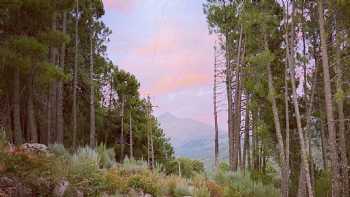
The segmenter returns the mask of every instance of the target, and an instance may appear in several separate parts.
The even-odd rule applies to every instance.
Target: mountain
[[[166,113],[159,116],[158,120],[167,137],[169,137],[172,144],[175,150],[175,155],[179,157],[186,157],[200,160],[204,162],[206,167],[210,167],[213,165],[214,155],[214,128],[208,124],[202,123],[202,122],[187,118],[179,118],[170,113]],[[227,133],[223,131],[219,131],[219,139],[220,159],[227,159],[228,155],[228,150]]]

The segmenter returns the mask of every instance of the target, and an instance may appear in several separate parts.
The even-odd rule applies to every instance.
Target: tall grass
[[[109,168],[113,167],[116,163],[115,158],[115,152],[113,148],[109,148],[105,145],[107,144],[100,144],[97,148],[96,150],[99,157],[99,163],[101,168]]]
[[[254,178],[257,177],[249,171],[245,172],[238,171],[236,172],[230,172],[225,166],[221,166],[217,171],[214,176],[214,180],[220,185],[225,187],[225,196],[230,196],[235,197],[233,196],[250,197],[263,197],[267,196],[272,197],[278,197],[280,193],[278,189],[274,187],[272,175],[264,174],[266,175],[260,175],[259,179]]]

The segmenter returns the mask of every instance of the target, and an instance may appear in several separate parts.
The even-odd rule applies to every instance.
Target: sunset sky
[[[153,104],[160,106],[155,111],[156,115],[168,112],[182,118],[190,118],[212,124],[212,86],[213,64],[213,54],[214,36],[209,35],[208,28],[205,15],[203,13],[203,6],[204,0],[104,0],[106,10],[106,14],[103,19],[106,24],[111,28],[112,32],[111,41],[109,44],[108,55],[119,67],[128,71],[136,75],[141,84],[141,94],[144,96],[150,94]],[[227,120],[221,120],[222,123]]]

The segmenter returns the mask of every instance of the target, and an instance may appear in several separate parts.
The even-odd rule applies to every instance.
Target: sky
[[[150,95],[153,104],[159,106],[154,110],[155,115],[159,115],[168,112],[180,118],[189,118],[207,123],[212,125],[213,122],[212,91],[214,51],[213,49],[215,36],[209,34],[206,18],[203,12],[203,4],[205,0],[103,0],[105,5],[106,14],[102,19],[112,31],[111,39],[108,45],[108,55],[119,68],[123,69],[135,75],[141,83],[141,95],[144,96]],[[223,123],[227,120],[220,119],[219,121]]]

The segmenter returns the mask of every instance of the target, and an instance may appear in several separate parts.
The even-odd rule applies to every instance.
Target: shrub
[[[98,170],[99,166],[99,159],[98,155],[96,151],[88,147],[83,147],[85,148],[79,148],[76,153],[73,154],[71,161],[71,166],[72,172],[78,172],[80,176],[81,175],[84,175],[84,173],[88,173],[90,171],[94,171]]]
[[[148,176],[142,175],[136,174],[138,175],[132,175],[128,180],[128,186],[136,190],[141,190],[154,196],[159,196],[161,192],[160,186],[156,177],[152,176]]]
[[[4,128],[0,128],[0,151],[2,151],[5,147],[7,145],[7,141],[5,129]]]
[[[193,193],[193,197],[210,197],[210,193],[208,189],[209,188],[203,187],[199,187],[201,188],[195,188]]]
[[[125,158],[127,159],[124,159],[123,163],[118,165],[120,174],[127,176],[135,174],[143,174],[148,173],[149,175],[150,171],[147,162],[141,160],[137,160],[131,159]]]
[[[107,190],[110,193],[114,193],[118,192],[125,193],[128,191],[128,183],[129,182],[125,181],[125,177],[119,176],[116,170],[117,169],[110,169],[106,171],[104,175],[105,175],[105,182]]]
[[[97,152],[99,157],[99,166],[102,168],[111,168],[116,163],[115,158],[115,153],[113,148],[106,148],[108,147],[104,144],[100,144],[97,148]]]
[[[224,188],[224,195],[222,196],[227,197],[242,197],[242,196],[238,190],[231,185],[230,185]]]
[[[61,157],[65,159],[69,160],[71,157],[70,153],[65,149],[64,145],[60,144],[56,144],[56,143],[54,144],[50,144],[49,147],[49,151],[55,154],[56,156]]]
[[[224,189],[219,185],[212,181],[207,181],[207,187],[210,193],[210,196],[213,197],[222,197],[224,194]]]
[[[70,183],[78,188],[88,194],[92,194],[96,193],[96,191],[105,189],[106,187],[104,178],[99,168],[99,160],[98,155],[96,151],[88,147],[79,148],[75,154],[74,153],[70,162],[68,179]]]
[[[169,174],[179,175],[179,166],[180,164],[181,176],[182,176],[186,178],[191,178],[196,174],[200,174],[204,172],[204,165],[201,161],[188,159],[189,158],[178,158],[178,159],[170,161],[167,162],[165,166],[165,171],[168,175]]]
[[[331,195],[331,186],[330,188],[331,183],[330,172],[328,171],[320,171],[322,172],[318,172],[316,176],[315,186],[316,194],[315,196],[322,197],[332,196]]]
[[[64,173],[62,167],[58,167],[58,159],[54,157],[49,157],[45,155],[39,154],[18,153],[14,154],[9,154],[4,152],[0,153],[0,164],[3,168],[1,174],[16,178],[17,178],[24,184],[28,186],[39,193],[45,195],[50,193],[50,189]]]
[[[269,174],[255,173],[251,173],[248,171],[244,173],[239,171],[234,173],[229,171],[226,165],[225,165],[220,165],[215,175],[214,176],[214,180],[220,185],[225,187],[224,192],[224,196],[243,196],[241,197],[250,196],[257,196],[255,197],[264,196],[271,196],[269,197],[279,196],[279,191],[274,187],[273,180],[273,174],[272,170]]]
[[[166,191],[163,192],[166,193],[170,196],[177,197],[190,196],[191,194],[187,181],[182,178],[178,176],[171,175],[166,177],[163,184]]]

